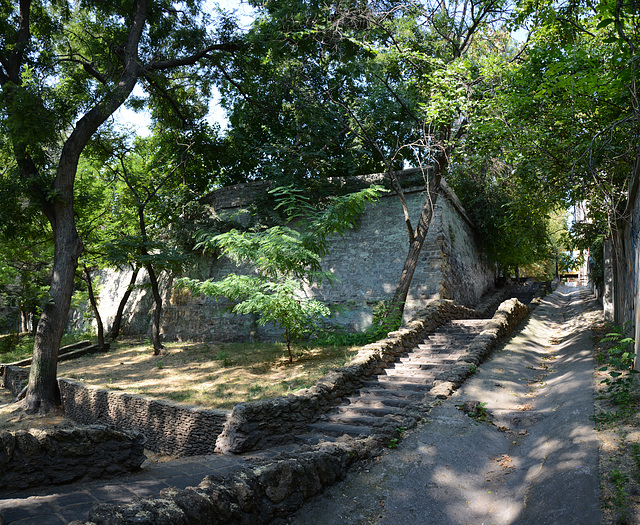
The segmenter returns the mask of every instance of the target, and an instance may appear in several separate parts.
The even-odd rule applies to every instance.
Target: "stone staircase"
[[[363,383],[361,387],[350,396],[344,399],[342,404],[325,415],[317,422],[307,425],[309,433],[296,437],[299,442],[313,444],[322,441],[331,441],[344,434],[354,436],[369,435],[373,426],[388,414],[401,413],[407,406],[421,401],[424,395],[432,388],[434,379],[441,373],[452,367],[459,357],[463,355],[473,339],[483,330],[489,319],[452,320],[429,335],[412,350],[399,356],[392,365]]]

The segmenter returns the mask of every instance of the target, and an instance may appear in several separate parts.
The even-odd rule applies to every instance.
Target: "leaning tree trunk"
[[[440,166],[436,166],[433,177],[429,177],[427,185],[428,189],[416,230],[414,231],[409,243],[409,248],[396,290],[387,311],[387,320],[395,322],[401,322],[409,290],[418,261],[421,250],[428,233],[432,220],[435,206],[439,193],[442,176],[443,161]]]
[[[437,176],[434,181],[435,187],[429,189],[428,195],[423,206],[420,218],[412,240],[409,245],[409,249],[395,293],[388,310],[387,319],[391,319],[395,321],[401,321],[403,314],[409,290],[419,257],[423,245],[429,230],[432,221],[434,209],[438,196],[441,177]]]
[[[98,348],[103,351],[105,345],[104,341],[104,328],[100,313],[99,312],[92,283],[91,274],[89,268],[85,265],[83,269],[84,274],[87,285],[89,300],[97,325]]]
[[[129,299],[138,276],[139,271],[139,267],[134,267],[132,275],[128,286],[119,304],[109,335],[110,340],[115,340],[119,336],[124,309]]]
[[[32,363],[30,371],[28,387],[24,401],[25,411],[45,413],[59,405],[60,395],[56,378],[58,353],[72,296],[77,262],[82,250],[82,243],[77,233],[74,219],[72,185],[67,191],[61,190],[50,210],[50,220],[52,224],[54,236],[54,258],[50,288],[50,298],[45,305],[36,330]]]

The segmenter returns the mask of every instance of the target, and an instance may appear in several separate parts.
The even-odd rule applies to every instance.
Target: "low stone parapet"
[[[141,434],[124,432],[103,426],[82,427],[4,431],[0,432],[0,490],[19,489],[48,485],[66,483],[85,478],[98,478],[108,475],[126,474],[139,468],[145,459],[144,452],[144,438]]]
[[[362,381],[374,374],[378,373],[396,359],[398,355],[411,349],[429,333],[452,319],[476,318],[480,316],[476,311],[449,300],[435,300],[405,326],[394,332],[389,333],[387,338],[363,347],[348,365],[326,374],[313,387],[301,390],[290,395],[267,400],[236,405],[217,440],[217,451],[225,453],[239,453],[283,443],[291,439],[297,434],[306,432],[306,425],[315,421],[344,397],[360,386]]]
[[[100,423],[112,425],[122,429],[140,432],[146,437],[146,446],[149,450],[179,456],[190,456],[214,453],[216,439],[227,419],[229,413],[225,411],[183,405],[142,396],[113,391],[83,384],[65,379],[58,379],[64,415],[79,423],[87,424]]]

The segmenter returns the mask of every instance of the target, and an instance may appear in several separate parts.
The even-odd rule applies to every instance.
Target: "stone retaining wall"
[[[0,364],[0,387],[4,388],[10,391],[13,395],[17,396],[27,384],[29,375],[29,371],[17,366],[4,364]]]
[[[390,363],[394,361],[398,355],[411,349],[429,333],[449,320],[480,317],[476,311],[456,304],[449,300],[435,300],[412,321],[383,340],[364,346],[346,366],[326,374],[313,387],[296,392],[288,396],[250,403],[241,403],[235,406],[217,441],[217,451],[225,453],[239,453],[260,448],[265,448],[289,440],[295,435],[306,431],[306,425],[316,420],[343,397],[351,393],[360,386],[362,381],[373,374],[378,373]]]
[[[67,483],[84,478],[98,478],[108,475],[126,474],[140,467],[144,460],[144,437],[136,433],[127,433],[102,426],[22,430],[13,432],[5,431],[0,432],[0,489],[22,489],[38,486]]]
[[[66,416],[79,423],[105,423],[124,429],[143,433],[147,440],[146,447],[153,451],[179,456],[189,456],[213,453],[217,436],[221,432],[228,415],[226,411],[187,406],[125,393],[111,391],[97,387],[89,386],[65,379],[59,379],[63,410]]]
[[[327,321],[350,331],[362,331],[372,324],[374,308],[381,302],[392,298],[407,252],[407,233],[402,205],[394,192],[383,194],[377,203],[367,205],[357,227],[346,232],[344,236],[333,235],[328,241],[329,247],[322,261],[322,268],[332,273],[339,285],[332,286],[327,283],[306,288],[305,293],[328,304],[336,313]],[[450,299],[467,306],[475,304],[494,283],[494,272],[482,250],[481,243],[467,214],[452,190],[443,181],[428,234],[418,259],[405,307],[405,320],[409,320],[433,299]],[[276,340],[282,338],[282,329],[271,325],[259,326],[255,315],[238,316],[227,311],[228,301],[192,295],[190,291],[174,287],[172,277],[161,278],[160,288],[163,299],[161,326],[162,336],[166,341],[244,342],[258,340]],[[246,227],[255,215],[254,205],[258,202],[265,210],[268,182],[254,182],[220,189],[205,198],[209,215],[239,227]],[[143,269],[138,275],[138,283],[125,309],[122,321],[122,335],[149,334],[154,303],[148,286],[138,286],[149,281]],[[100,274],[100,305],[102,318],[106,329],[110,327],[122,296],[129,285],[130,271],[105,271]],[[208,253],[191,265],[187,276],[196,279],[224,279],[228,274],[252,272],[251,268],[237,265],[228,257],[211,257]],[[423,173],[419,168],[396,173],[404,189],[411,220],[414,224],[418,222],[425,198]],[[331,185],[339,194],[348,188],[352,191],[368,187],[371,183],[386,184],[390,180],[387,174],[373,174],[368,176],[336,178]],[[77,330],[83,329],[84,316],[76,312],[73,325]]]
[[[471,374],[470,366],[483,360],[497,344],[498,339],[514,331],[528,313],[528,308],[514,299],[502,303],[488,326],[475,339],[459,367],[445,373],[437,378],[438,386],[426,395],[422,403],[415,404],[403,414],[386,416],[384,423],[375,427],[372,435],[365,438],[342,437],[337,443],[322,443],[307,450],[257,464],[227,476],[207,476],[198,487],[181,490],[171,488],[161,491],[159,497],[143,499],[126,505],[96,504],[90,511],[88,525],[155,525],[161,523],[176,525],[196,524],[200,525],[245,524],[259,525],[286,518],[316,494],[345,477],[350,467],[359,460],[379,455],[392,439],[401,439],[401,434],[397,429],[402,427],[409,429],[415,427],[420,419],[425,417],[439,398],[445,398]],[[77,521],[69,525],[83,525]]]
[[[80,424],[104,424],[141,433],[146,437],[146,448],[153,451],[179,456],[190,456],[214,453],[216,437],[222,430],[229,413],[225,411],[180,405],[169,402],[100,388],[60,378],[58,382],[61,394],[62,406],[65,416]],[[28,371],[18,367],[0,364],[0,387],[8,388],[15,396],[24,388],[28,379]]]

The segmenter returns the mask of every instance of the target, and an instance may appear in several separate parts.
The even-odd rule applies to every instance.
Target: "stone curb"
[[[437,385],[422,401],[400,415],[386,416],[381,423],[376,425],[371,436],[354,438],[346,436],[333,443],[323,443],[305,448],[295,454],[284,454],[275,459],[256,463],[231,475],[223,477],[208,476],[198,487],[191,487],[184,490],[168,489],[161,491],[159,497],[144,499],[124,505],[98,504],[91,508],[88,525],[147,525],[170,524],[174,525],[201,524],[265,524],[277,518],[283,519],[297,510],[309,499],[327,487],[344,478],[352,465],[357,461],[378,455],[394,440],[400,439],[404,430],[414,427],[440,399],[448,397],[472,373],[470,365],[485,359],[500,339],[512,332],[529,313],[529,309],[513,298],[502,304],[485,330],[476,336],[461,365],[439,377]],[[69,525],[82,525],[80,521]]]

